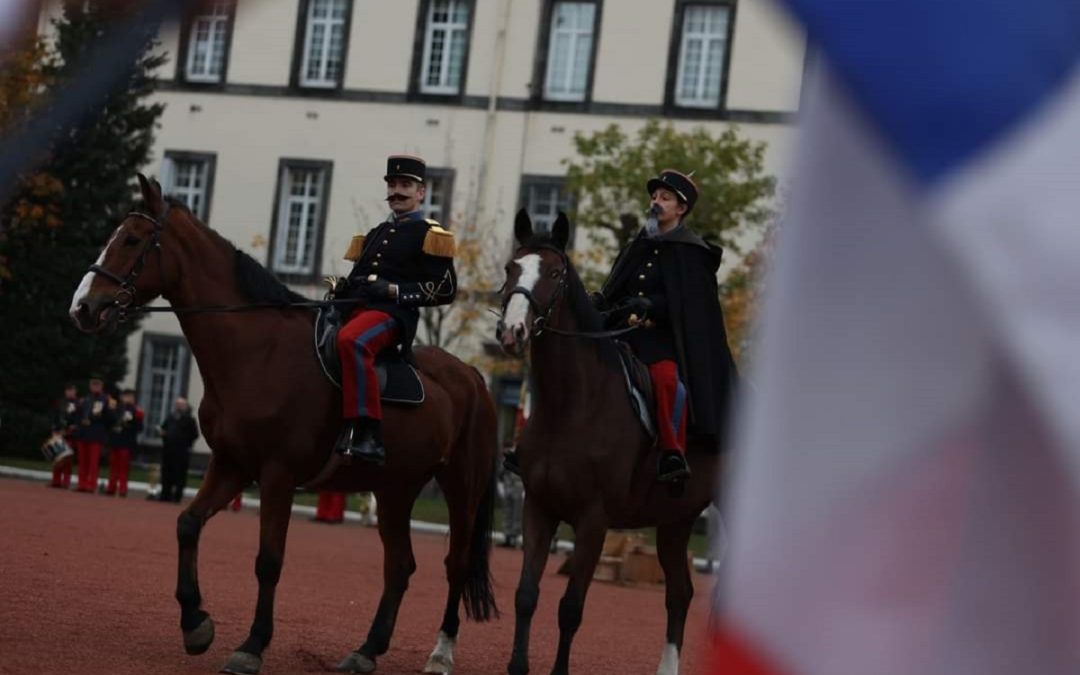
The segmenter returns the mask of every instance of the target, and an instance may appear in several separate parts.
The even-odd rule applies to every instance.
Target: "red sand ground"
[[[220,513],[208,523],[201,540],[199,576],[205,607],[216,621],[217,640],[206,654],[189,658],[182,649],[178,607],[173,598],[176,574],[175,505],[147,502],[139,494],[125,500],[49,489],[36,482],[0,480],[0,673],[31,674],[214,673],[245,637],[255,608],[254,560],[258,537],[258,518],[252,511]],[[264,655],[263,674],[327,672],[365,637],[381,590],[381,547],[376,530],[355,525],[327,526],[296,517],[291,524],[285,566],[277,594],[274,640]],[[664,641],[665,612],[663,590],[593,583],[571,659],[572,671],[589,675],[655,672]],[[378,673],[419,672],[434,644],[446,592],[441,561],[447,548],[444,536],[413,534],[418,570],[406,595],[390,651],[378,660]],[[495,548],[492,562],[502,619],[486,624],[463,623],[455,658],[458,675],[504,673],[513,634],[513,593],[521,563],[521,552]],[[541,602],[533,624],[531,672],[547,674],[553,661],[557,637],[556,608],[567,579],[554,574],[562,555],[551,557],[541,588]],[[682,673],[704,673],[703,650],[711,577],[695,575],[696,596],[691,610]]]

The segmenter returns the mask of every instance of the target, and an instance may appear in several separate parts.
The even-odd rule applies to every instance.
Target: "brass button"
[[[381,242],[385,245],[386,244],[388,244],[388,240],[386,239],[385,239]]]
[[[646,266],[647,268],[651,268],[653,265],[653,263],[649,262]]]
[[[396,229],[395,228],[391,228],[390,231],[390,233],[395,233],[396,231]]]
[[[654,255],[658,255],[659,251],[658,249],[654,249],[653,252]]]
[[[381,253],[377,253],[376,256],[377,258],[381,258]]]
[[[639,280],[643,280],[645,279],[645,275],[644,274],[640,274],[642,275],[639,275]]]
[[[372,263],[374,267],[378,267],[380,262],[376,261]]]
[[[643,297],[644,295],[644,293],[640,291],[639,291],[637,295],[640,297]]]

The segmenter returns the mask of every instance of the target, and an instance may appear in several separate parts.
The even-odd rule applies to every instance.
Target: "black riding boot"
[[[675,482],[686,480],[690,475],[690,470],[683,454],[672,450],[667,450],[662,452],[658,464],[658,471],[657,480],[661,482]]]
[[[385,463],[385,450],[383,446],[380,421],[364,417],[360,417],[349,421],[342,433],[335,447],[335,451],[349,458],[354,458],[381,466]]]

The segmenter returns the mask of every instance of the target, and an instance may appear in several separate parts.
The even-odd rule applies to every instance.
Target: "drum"
[[[74,451],[64,438],[62,434],[57,433],[50,437],[41,447],[42,452],[46,459],[56,464],[58,462],[73,455]]]

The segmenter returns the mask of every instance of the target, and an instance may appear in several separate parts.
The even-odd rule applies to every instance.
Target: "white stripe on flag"
[[[941,240],[931,205],[829,76],[819,76],[806,103],[804,137],[787,221],[782,231],[753,379],[757,382],[742,419],[733,479],[730,559],[725,585],[726,620],[762,647],[791,675],[1017,675],[1073,675],[1077,672],[1076,565],[1075,500],[1063,455],[1047,433],[1039,397],[1033,397],[979,285]]]

